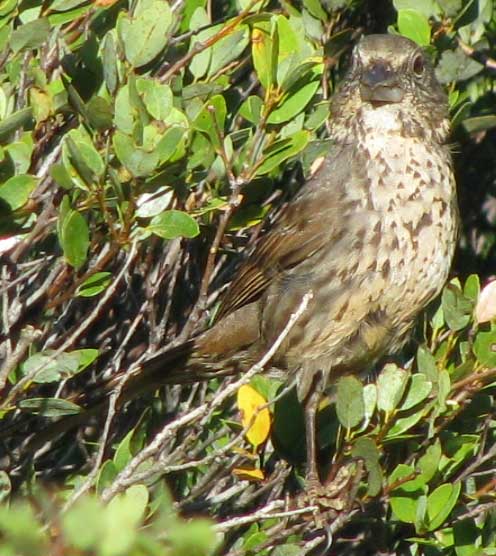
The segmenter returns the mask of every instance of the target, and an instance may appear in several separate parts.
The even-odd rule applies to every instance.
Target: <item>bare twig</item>
[[[204,403],[197,408],[179,417],[174,421],[166,425],[155,437],[153,441],[130,461],[117,477],[112,485],[107,488],[102,494],[102,499],[107,502],[120,492],[135,482],[134,476],[139,466],[148,459],[154,457],[161,451],[162,447],[169,439],[174,437],[182,427],[194,421],[207,418],[221,405],[243,385],[248,383],[255,375],[260,373],[277,351],[282,343],[305,310],[313,295],[310,291],[303,298],[298,308],[291,316],[287,324],[272,346],[260,360],[254,365],[238,380],[218,392],[212,401]]]
[[[260,520],[278,518],[280,519],[303,515],[312,513],[318,510],[318,506],[309,506],[292,510],[284,511],[275,511],[285,506],[285,502],[282,500],[277,500],[268,504],[262,508],[250,514],[223,521],[214,526],[214,529],[218,532],[225,532],[233,528],[252,523]]]
[[[171,78],[174,75],[187,65],[192,58],[201,52],[212,46],[220,40],[230,34],[247,16],[251,14],[251,10],[259,0],[252,0],[248,6],[243,10],[226,25],[219,30],[219,32],[204,41],[200,41],[194,44],[190,51],[181,58],[168,69],[160,78],[161,83],[168,82]]]
[[[76,329],[55,352],[51,355],[50,360],[54,360],[67,349],[73,345],[76,341],[90,326],[100,315],[107,303],[115,293],[131,264],[135,259],[137,255],[137,243],[133,242],[127,258],[122,268],[111,285],[106,290],[94,310]],[[12,402],[28,383],[32,381],[35,377],[49,362],[48,359],[45,364],[27,374],[16,383],[5,400],[2,405],[4,407]]]

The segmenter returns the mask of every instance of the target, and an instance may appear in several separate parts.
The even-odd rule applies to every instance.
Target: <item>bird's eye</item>
[[[412,64],[412,68],[414,73],[418,77],[422,76],[425,68],[423,56],[421,54],[417,54],[413,60]]]

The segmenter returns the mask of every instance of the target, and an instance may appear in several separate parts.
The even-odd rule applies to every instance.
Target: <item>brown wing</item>
[[[261,238],[253,253],[241,267],[238,274],[227,291],[217,316],[217,321],[243,306],[258,299],[278,275],[314,254],[331,241],[340,231],[343,222],[340,217],[339,198],[342,189],[343,171],[334,172],[336,157],[328,157],[316,175],[305,186],[301,194],[291,202],[269,232]],[[336,203],[332,203],[330,197],[336,197]]]

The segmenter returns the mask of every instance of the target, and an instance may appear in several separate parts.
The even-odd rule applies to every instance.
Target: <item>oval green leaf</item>
[[[338,418],[343,427],[350,429],[358,425],[364,417],[365,411],[363,396],[363,385],[358,379],[352,376],[347,376],[340,379],[337,386],[336,410]]]
[[[29,175],[20,175],[9,178],[4,184],[0,186],[0,211],[3,204],[6,204],[11,211],[15,211],[25,205],[29,198],[29,196],[35,188],[38,180],[34,177]]]
[[[184,212],[176,210],[168,210],[154,217],[146,229],[156,235],[165,239],[173,239],[179,237],[193,238],[199,234],[199,227],[196,221],[188,214]]]

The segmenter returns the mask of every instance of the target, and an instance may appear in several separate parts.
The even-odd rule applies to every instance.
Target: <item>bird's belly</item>
[[[329,251],[316,254],[315,259],[308,261],[307,269],[322,268],[321,275],[312,274],[304,283],[294,285],[302,294],[311,289],[314,295],[313,303],[289,335],[279,353],[279,358],[286,367],[304,366],[323,369],[363,367],[385,354],[397,351],[404,343],[417,315],[440,291],[447,279],[456,242],[457,228],[457,212],[453,178],[446,156],[424,152],[414,141],[395,146],[397,155],[390,157],[386,171],[382,157],[375,155],[377,167],[369,169],[371,177],[368,189],[359,195],[363,202],[360,208],[348,217],[348,232],[341,246],[332,246]],[[421,166],[419,161],[428,157],[430,162]],[[279,320],[275,307],[275,319]]]

